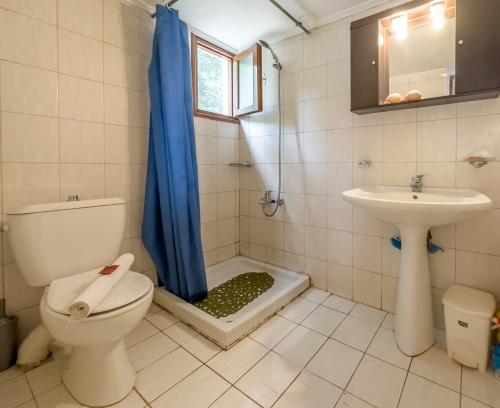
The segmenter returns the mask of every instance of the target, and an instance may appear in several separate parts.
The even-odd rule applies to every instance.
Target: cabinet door
[[[379,105],[378,78],[378,22],[374,21],[367,24],[356,27],[351,27],[351,110],[355,111],[360,108],[375,106]]]
[[[500,0],[457,0],[456,5],[456,92],[458,94],[469,92],[500,88]]]

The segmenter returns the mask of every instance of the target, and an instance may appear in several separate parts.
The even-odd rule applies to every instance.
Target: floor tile
[[[249,337],[253,339],[259,343],[271,349],[277,344],[297,326],[297,324],[286,319],[278,315],[275,315],[265,323],[250,334]]]
[[[142,319],[139,323],[131,332],[126,335],[124,340],[125,342],[125,346],[128,348],[146,339],[159,332],[159,330],[145,319]]]
[[[278,314],[292,321],[297,323],[301,323],[318,305],[315,303],[305,299],[298,297],[287,306],[283,309],[278,312]]]
[[[60,384],[63,368],[68,358],[59,358],[48,362],[26,373],[26,376],[32,391],[35,396],[40,394]]]
[[[231,383],[235,382],[267,353],[268,349],[253,340],[249,338],[245,338],[227,351],[222,351],[213,358],[207,362],[207,365]]]
[[[342,392],[341,390],[328,382],[308,372],[304,371],[299,375],[274,406],[274,408],[307,408],[311,407],[318,408],[329,408],[333,407],[339,398]]]
[[[311,329],[321,333],[329,337],[346,316],[345,314],[321,305],[311,313],[301,324]]]
[[[460,391],[461,371],[461,365],[448,357],[446,351],[433,346],[432,348],[425,352],[425,353],[413,358],[410,369],[410,371],[420,376],[459,392]]]
[[[389,313],[388,312],[383,322],[382,323],[382,327],[394,331],[395,323],[395,314]]]
[[[130,362],[136,371],[138,371],[158,360],[178,347],[177,344],[163,333],[160,332],[131,347],[127,350]]]
[[[361,399],[379,408],[396,408],[399,400],[406,376],[406,371],[389,364],[370,356],[365,355],[362,360],[346,390]]]
[[[183,345],[189,341],[190,341],[200,334],[182,322],[178,322],[163,331],[164,333],[178,344]]]
[[[334,295],[330,295],[322,304],[327,307],[332,308],[346,314],[350,313],[356,304],[356,303],[350,300]]]
[[[143,408],[147,406],[146,402],[143,400],[135,390],[132,390],[127,397],[118,403],[108,407],[106,408]],[[89,407],[82,407],[85,408],[91,408]]]
[[[271,407],[274,403],[291,383],[300,372],[300,368],[286,360],[279,355],[271,351],[236,383],[236,387],[265,408]]]
[[[372,324],[379,325],[383,322],[387,314],[386,312],[366,305],[361,304],[357,304],[350,313],[350,315],[372,323]]]
[[[186,351],[181,348],[177,349],[166,355],[159,360],[145,368],[137,373],[136,382],[136,389],[146,401],[151,402],[195,370],[201,365],[200,361],[196,359]]]
[[[373,408],[373,406],[346,392],[344,392],[338,402],[335,408]]]
[[[304,367],[325,342],[327,337],[307,328],[302,326],[298,326],[274,348],[274,351],[289,361],[301,367]]]
[[[210,408],[259,408],[259,406],[254,402],[242,393],[236,388],[232,387],[217,400]]]
[[[410,373],[409,372],[404,388],[399,407],[402,408],[460,408],[460,395],[457,393],[447,388]]]
[[[10,380],[0,384],[0,393],[2,404],[2,408],[10,408],[15,407],[23,403],[28,401],[33,398],[33,396],[30,391],[27,381],[24,375],[23,376],[19,376]]]
[[[6,370],[0,372],[0,384],[13,379],[18,376],[23,375],[23,371],[19,369],[16,368],[16,366],[12,366]]]
[[[163,330],[178,322],[179,320],[178,318],[165,310],[160,310],[158,312],[146,315],[146,319],[156,327],[160,330]]]
[[[197,358],[203,362],[207,361],[213,357],[222,350],[221,348],[211,341],[201,335],[197,335],[196,337],[187,342],[183,344],[183,347]]]
[[[323,346],[306,367],[306,370],[317,375],[341,388],[345,388],[356,369],[363,355],[361,352],[336,341],[329,339]]]
[[[357,349],[361,351],[365,351],[369,345],[376,332],[377,332],[378,326],[369,322],[349,315],[341,323],[331,336],[332,338]]]
[[[388,329],[381,327],[378,331],[371,343],[367,351],[367,353],[384,361],[397,366],[405,370],[408,370],[411,361],[411,357],[405,355],[399,350],[394,337],[394,332]]]
[[[320,304],[324,301],[329,297],[330,293],[313,287],[311,287],[299,296],[303,298],[318,304]]]
[[[147,316],[151,314],[153,314],[163,309],[153,301],[150,306],[146,315]]]
[[[500,382],[491,371],[483,372],[466,367],[462,367],[462,394],[463,394],[473,399],[496,408],[500,408]]]
[[[202,366],[158,398],[150,405],[154,408],[159,408],[170,407],[175,408],[204,408],[209,406],[229,388],[230,384],[221,377],[205,366]]]
[[[38,396],[36,398],[37,403],[39,408],[78,408],[82,406],[73,398],[62,384],[61,384]]]
[[[35,400],[31,400],[18,406],[15,408],[38,408],[36,403]]]
[[[490,407],[470,398],[462,395],[461,402],[461,408],[488,408]]]

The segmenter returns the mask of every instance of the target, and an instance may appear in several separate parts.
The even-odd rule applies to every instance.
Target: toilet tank
[[[88,200],[30,205],[14,209],[8,212],[9,242],[15,259],[23,276],[30,286],[44,286],[50,284],[55,279],[87,271],[103,265],[109,264],[117,258],[124,234],[125,222],[125,201],[118,198]]]

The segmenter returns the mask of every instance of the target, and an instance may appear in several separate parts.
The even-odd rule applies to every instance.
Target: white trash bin
[[[491,343],[491,318],[495,312],[496,306],[495,299],[490,293],[458,285],[452,285],[445,293],[442,300],[444,308],[447,348],[448,356],[464,365],[478,369],[484,372],[488,365],[488,359]]]

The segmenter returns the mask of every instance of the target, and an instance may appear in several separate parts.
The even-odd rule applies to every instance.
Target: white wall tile
[[[314,33],[309,36],[305,36],[304,41],[304,69],[321,65],[326,63],[326,49],[326,37],[325,33]]]
[[[58,120],[55,118],[18,114],[3,112],[1,119],[2,149],[2,162],[39,162],[43,163],[54,162],[58,162],[59,157],[58,138]]]
[[[143,89],[142,82],[142,57],[137,54],[109,44],[104,44],[104,82],[108,84],[135,89]]]
[[[77,194],[82,199],[89,199],[102,198],[105,193],[105,183],[104,164],[61,164],[60,171],[60,182],[61,198],[63,199],[71,195]]]
[[[104,120],[106,123],[130,126],[139,127],[140,125],[140,105],[139,92],[105,84],[104,87]]]
[[[99,81],[103,81],[103,45],[100,41],[66,30],[58,29],[58,66],[59,72],[92,80]]]
[[[58,0],[58,20],[61,27],[98,39],[102,40],[103,36],[103,0]]]
[[[104,108],[103,93],[103,87],[102,83],[97,82],[65,75],[59,75],[59,96],[60,116],[61,118],[82,120],[86,121],[99,122],[103,121]]]
[[[407,123],[405,124],[398,124],[388,125],[383,127],[383,158],[384,162],[416,162],[416,123]]]
[[[60,147],[61,162],[66,163],[104,163],[104,125],[101,123],[86,122],[64,119],[59,119]]]
[[[116,7],[105,2],[104,5],[104,42],[123,48],[138,52],[139,50],[139,17],[125,10],[125,7]]]
[[[53,26],[16,13],[0,9],[0,36],[2,40],[0,43],[0,59],[7,60],[37,67],[55,71],[57,68],[57,29]]]
[[[53,116],[57,116],[58,112],[58,86],[56,73],[26,66],[3,61],[0,64],[0,95],[2,103],[2,110],[5,111]]]
[[[422,122],[418,122],[417,127],[417,160],[427,162],[439,162],[454,161],[456,156],[456,121],[453,119],[441,120]]]
[[[56,0],[0,0],[0,6],[27,16],[52,24],[56,24],[57,17]]]
[[[314,99],[323,98],[327,96],[327,86],[326,65],[321,65],[316,67],[310,68],[303,71],[303,98],[305,101]]]

